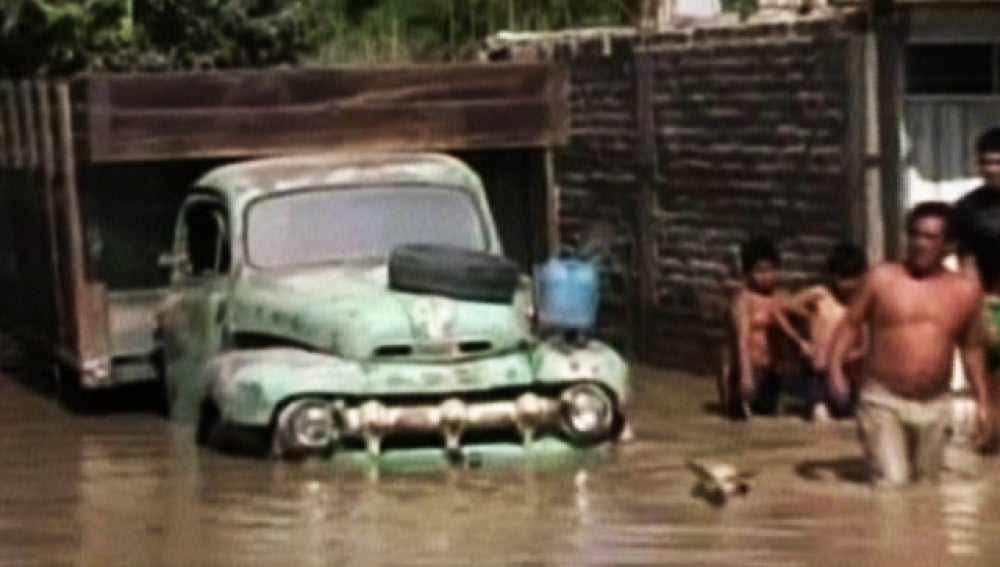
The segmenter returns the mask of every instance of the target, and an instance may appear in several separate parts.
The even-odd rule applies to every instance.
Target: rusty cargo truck
[[[171,272],[162,255],[171,249],[177,216],[193,182],[217,167],[234,161],[320,151],[440,150],[459,155],[483,178],[505,250],[525,268],[543,257],[551,245],[552,201],[545,148],[567,138],[566,76],[558,67],[539,64],[467,64],[358,69],[296,69],[192,73],[86,75],[61,81],[0,81],[0,328],[56,367],[63,400],[72,403],[96,389],[155,378],[156,310],[164,298]]]

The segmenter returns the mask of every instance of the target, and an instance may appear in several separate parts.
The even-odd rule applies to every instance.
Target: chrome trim
[[[606,438],[613,428],[614,422],[614,404],[610,397],[600,388],[592,384],[577,384],[561,392],[562,421],[564,432],[569,436],[579,441],[590,442]],[[577,409],[575,405],[576,398],[581,395],[589,397],[598,402],[605,411],[594,416],[600,420],[592,430],[578,430],[574,421],[573,414]]]
[[[114,384],[111,368],[112,367],[110,358],[106,357],[95,357],[83,361],[79,376],[80,381],[83,387],[88,388],[93,388],[106,387]]]
[[[374,400],[368,401],[356,407],[347,408],[341,407],[337,410],[341,439],[364,441],[369,452],[377,456],[381,450],[381,441],[387,436],[399,433],[441,433],[447,449],[459,449],[462,434],[467,431],[514,428],[521,432],[525,444],[530,442],[538,428],[552,424],[559,424],[561,417],[561,401],[557,398],[542,397],[532,393],[526,393],[513,400],[466,403],[457,398],[450,398],[439,404],[392,406]]]
[[[297,413],[303,411],[312,406],[321,408],[326,411],[330,411],[329,404],[323,400],[312,398],[304,398],[295,401],[284,407],[278,417],[274,453],[285,455],[296,453],[322,450],[337,440],[338,431],[335,417],[331,411],[329,415],[330,423],[330,429],[323,440],[315,441],[303,437],[300,432],[295,430],[293,423]]]

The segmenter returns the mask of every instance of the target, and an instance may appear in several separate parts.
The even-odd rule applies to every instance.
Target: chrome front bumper
[[[557,424],[560,420],[560,400],[531,393],[526,393],[511,401],[476,402],[468,403],[456,398],[450,398],[438,404],[390,406],[377,401],[369,401],[359,406],[349,408],[339,407],[335,410],[338,417],[340,440],[363,441],[370,453],[376,455],[381,451],[381,440],[390,435],[405,433],[441,434],[447,450],[457,450],[460,446],[462,434],[468,431],[478,431],[517,428],[526,444],[531,442],[539,429]]]

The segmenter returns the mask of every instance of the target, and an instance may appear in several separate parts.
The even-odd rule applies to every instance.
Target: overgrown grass
[[[325,37],[315,59],[322,62],[366,62],[432,60],[460,60],[474,57],[484,38],[500,30],[547,30],[596,25],[630,25],[635,19],[639,2],[632,0],[378,0],[343,2],[332,0],[321,23]]]

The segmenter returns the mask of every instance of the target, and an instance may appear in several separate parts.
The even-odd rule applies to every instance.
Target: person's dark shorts
[[[993,342],[989,345],[987,353],[987,359],[988,369],[991,374],[995,374],[1000,368],[1000,298],[991,295],[986,301],[986,319],[991,336],[994,337]]]
[[[748,408],[752,414],[773,415],[778,413],[780,399],[783,392],[783,380],[780,373],[770,370],[756,370],[754,376],[755,389],[752,399],[744,400],[740,386],[739,374],[735,369],[731,369],[728,378],[728,399],[723,400],[726,414],[730,417],[738,419],[744,419],[750,416],[745,412]]]
[[[820,403],[826,405],[832,416],[840,418],[853,417],[858,397],[857,389],[852,387],[850,398],[846,404],[839,404],[834,401],[830,393],[829,382],[826,372],[811,369],[805,372],[795,393],[803,400],[805,416],[809,419],[813,407]]]

